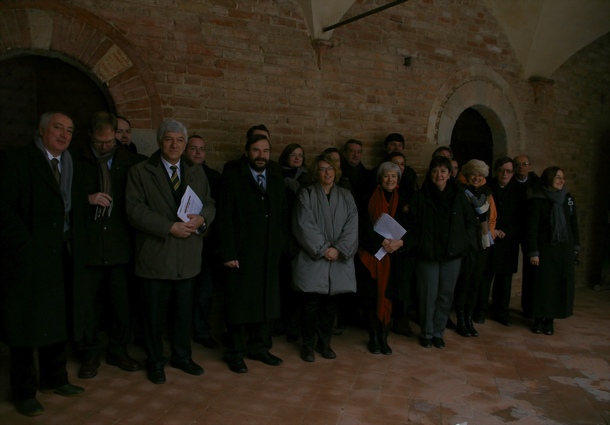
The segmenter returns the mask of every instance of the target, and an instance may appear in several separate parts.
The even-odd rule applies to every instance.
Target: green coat
[[[177,216],[179,204],[175,200],[169,184],[166,170],[161,161],[160,152],[156,151],[148,160],[135,164],[129,171],[126,192],[127,215],[130,223],[136,230],[135,274],[145,279],[172,280],[181,280],[195,277],[201,270],[203,235],[192,235],[186,238],[177,238],[170,235],[170,230],[173,224],[180,220]],[[189,166],[185,161],[181,161],[182,171],[181,188],[190,186],[203,202],[201,214],[209,226],[214,219],[216,213],[215,202],[212,198],[208,180],[201,166]]]

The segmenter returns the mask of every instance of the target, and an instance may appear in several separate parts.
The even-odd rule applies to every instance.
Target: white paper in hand
[[[203,205],[200,199],[190,186],[187,186],[184,194],[181,200],[181,203],[177,213],[177,215],[183,222],[187,222],[191,219],[187,218],[189,214],[199,214],[202,210]]]

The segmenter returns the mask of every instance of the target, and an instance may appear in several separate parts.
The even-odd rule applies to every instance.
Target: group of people
[[[524,255],[522,305],[535,333],[553,334],[553,319],[571,316],[574,292],[574,263],[579,247],[574,198],[564,189],[564,170],[549,166],[538,180],[526,156],[496,160],[493,179],[488,181],[489,166],[476,158],[465,164],[459,174],[449,146],[436,149],[420,188],[415,171],[406,164],[404,136],[393,132],[384,141],[385,159],[372,171],[361,163],[363,143],[349,139],[341,151],[332,147],[313,157],[308,168],[304,147],[289,143],[276,161],[271,160],[271,133],[263,124],[248,129],[242,157],[226,163],[221,174],[205,164],[205,138],[189,134],[183,124],[172,119],[164,120],[157,132],[158,150],[149,157],[137,153],[128,119],[100,111],[91,117],[88,143],[78,151],[68,150],[74,129],[73,119],[61,111],[42,114],[34,143],[0,155],[0,243],[4,248],[0,266],[0,336],[11,352],[10,383],[14,405],[23,415],[36,416],[45,411],[36,398],[36,390],[70,397],[83,395],[84,389],[69,382],[66,369],[68,340],[80,360],[78,376],[85,380],[97,376],[104,350],[106,363],[131,373],[146,368],[147,378],[156,385],[166,383],[165,363],[192,375],[203,375],[204,369],[192,360],[191,340],[213,349],[218,347],[209,320],[215,285],[222,288],[225,360],[231,372],[247,373],[246,358],[276,367],[284,361],[271,353],[273,328],[279,323],[292,342],[302,339],[300,354],[303,361],[313,362],[317,353],[328,360],[337,357],[330,344],[339,315],[362,315],[369,332],[369,352],[390,355],[389,330],[412,336],[409,319],[419,322],[421,346],[444,348],[444,329],[453,325],[460,336],[478,336],[473,323],[482,323],[489,314],[498,322],[510,326],[509,306],[512,275],[516,272],[520,244]],[[127,347],[135,336],[141,340],[147,356],[144,365],[130,356]],[[169,328],[170,358],[165,357],[164,329]],[[449,318],[453,307],[458,324]],[[99,336],[107,330],[107,342]]]

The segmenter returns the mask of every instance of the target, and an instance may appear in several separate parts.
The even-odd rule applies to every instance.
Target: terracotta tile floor
[[[249,373],[240,375],[230,372],[222,361],[220,350],[208,350],[194,344],[194,360],[202,365],[206,372],[202,377],[191,376],[170,367],[165,368],[168,381],[164,386],[148,383],[144,372],[128,373],[104,364],[96,378],[82,381],[76,377],[78,364],[72,360],[69,364],[70,381],[87,389],[84,398],[70,399],[54,395],[39,394],[38,398],[45,408],[45,415],[27,419],[16,412],[9,399],[7,347],[0,344],[0,425],[34,424],[121,424],[155,425],[220,424],[376,424],[397,424],[488,425],[509,423],[515,425],[544,424],[610,424],[610,291],[577,290],[575,316],[557,322],[555,336],[535,335],[529,331],[529,323],[517,312],[518,298],[514,299],[513,327],[506,328],[492,321],[476,326],[482,335],[477,338],[464,338],[448,330],[445,336],[447,347],[443,350],[421,348],[415,338],[391,335],[390,344],[395,352],[391,356],[373,355],[366,351],[367,334],[363,329],[347,328],[341,336],[334,337],[332,345],[338,356],[336,360],[316,359],[315,363],[305,363],[299,359],[299,345],[287,343],[284,337],[275,338],[273,353],[284,359],[284,364],[278,367],[266,366],[259,362],[247,361]],[[144,359],[143,351],[136,347],[131,350],[135,358]]]

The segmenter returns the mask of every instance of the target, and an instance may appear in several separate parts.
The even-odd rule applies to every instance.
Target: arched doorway
[[[466,108],[459,116],[455,123],[451,136],[451,146],[454,157],[461,166],[472,159],[478,159],[483,161],[491,167],[494,153],[493,148],[494,143],[491,129],[486,120],[478,111],[472,108]]]
[[[115,112],[114,103],[110,95],[95,78],[92,74],[57,58],[38,55],[27,55],[10,58],[0,62],[0,115],[4,124],[0,127],[0,149],[14,148],[31,142],[36,131],[40,115],[46,111],[57,110],[66,112],[74,119],[75,131],[72,144],[72,148],[78,148],[86,141],[89,118],[95,111],[104,110]]]

